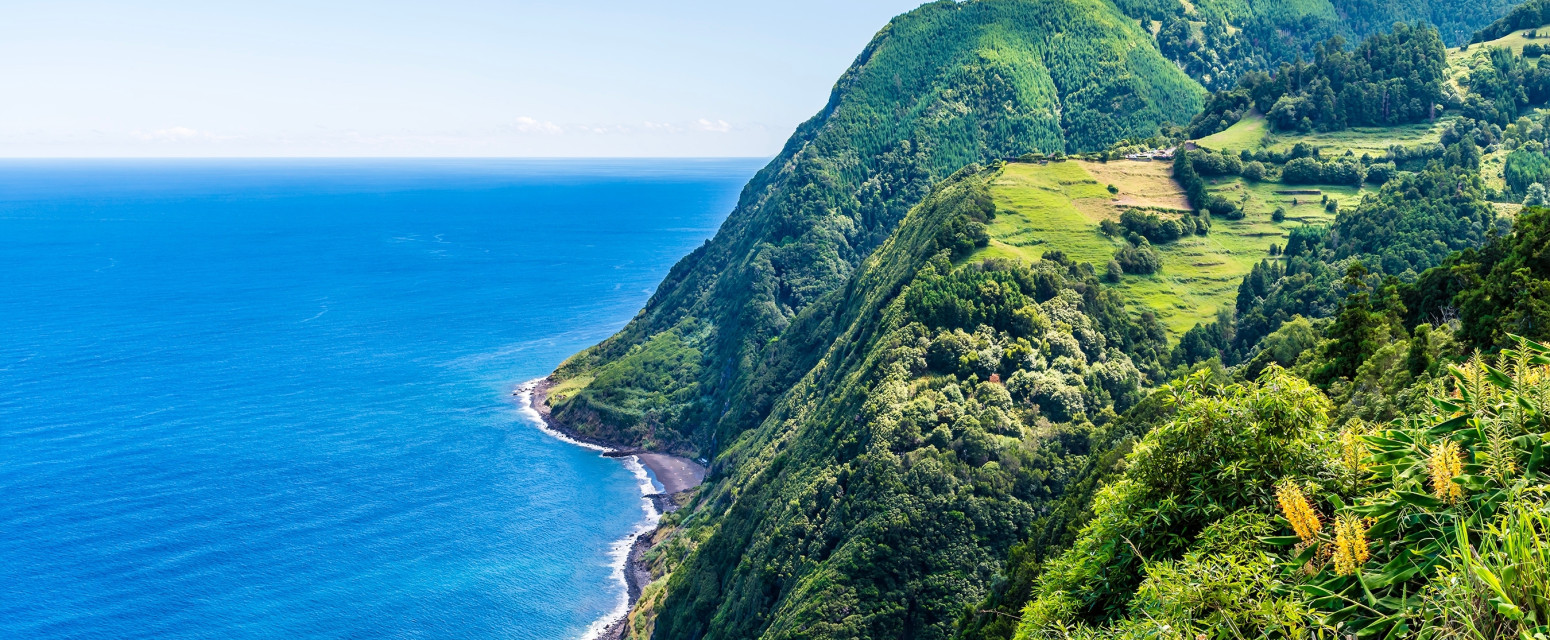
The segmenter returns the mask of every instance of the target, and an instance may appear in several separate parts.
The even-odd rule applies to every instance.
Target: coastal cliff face
[[[1131,151],[1183,146],[1183,129],[1204,104],[1202,84],[1223,89],[1210,102],[1230,132],[1265,124],[1222,82],[1223,73],[1265,68],[1311,49],[1313,36],[1367,34],[1375,15],[1436,22],[1455,43],[1508,8],[1501,2],[1431,3],[1264,3],[1078,0],[936,2],[890,22],[838,83],[829,103],[751,183],[718,236],[678,264],[644,310],[622,333],[566,362],[553,376],[553,418],[587,437],[709,458],[707,483],[653,535],[650,584],[629,620],[627,638],[991,638],[1147,634],[1127,613],[1132,602],[1173,606],[1179,629],[1214,628],[1208,611],[1182,614],[1167,592],[1190,578],[1149,573],[1178,561],[1246,562],[1269,575],[1280,566],[1251,542],[1272,534],[1275,483],[1346,481],[1326,512],[1370,489],[1329,464],[1354,455],[1330,446],[1368,435],[1334,419],[1387,420],[1419,409],[1448,376],[1445,361],[1472,347],[1447,324],[1425,329],[1423,306],[1469,294],[1472,254],[1491,225],[1478,139],[1509,134],[1474,115],[1433,127],[1373,159],[1340,161],[1255,142],[1246,154],[1180,153],[1189,184],[1116,168],[1108,185],[1088,172]],[[1299,161],[1323,167],[1376,166],[1388,181],[1323,186],[1319,203],[1288,200],[1273,214],[1274,183]],[[1180,299],[1220,305],[1215,321],[1169,332],[1155,310],[1156,286],[1172,286]],[[1272,585],[1230,584],[1293,613],[1256,628],[1316,627],[1315,600],[1274,601]],[[1123,227],[1098,204],[1136,203],[1163,216]],[[1152,255],[1173,280],[1131,274],[1117,259]],[[1204,243],[1244,265],[1229,279],[1201,256]],[[1303,77],[1350,75],[1325,48]],[[1376,38],[1369,52],[1436,32],[1399,29]],[[1284,130],[1307,144],[1354,144],[1329,132]],[[1358,260],[1380,263],[1401,255],[1389,276],[1347,269]],[[1068,230],[1025,222],[1059,210],[1071,214]],[[1232,197],[1226,216],[1189,211]],[[1165,522],[1183,523],[1175,538],[1152,536]],[[1545,130],[1522,125],[1519,145]],[[1092,521],[1097,499],[1114,518]],[[1064,154],[1096,150],[1081,166]],[[1010,166],[1003,158],[1048,151]]]

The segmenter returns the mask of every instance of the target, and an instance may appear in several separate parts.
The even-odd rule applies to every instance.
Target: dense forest
[[[554,417],[593,438],[705,458],[711,473],[652,537],[651,584],[631,614],[627,638],[913,639],[1361,637],[1538,637],[1550,635],[1550,501],[1542,410],[1550,395],[1550,112],[1550,72],[1537,49],[1479,44],[1550,24],[1544,3],[1383,1],[978,0],[930,3],[885,26],[837,84],[828,104],[750,184],[719,234],[676,266],[643,312],[623,332],[566,362],[555,374]],[[1158,191],[1150,201],[1125,200],[1118,185],[1089,180],[1093,192],[1129,207],[1093,221],[1085,252],[1039,237],[1037,259],[1009,259],[994,251],[1009,217],[1042,213],[1001,197],[1011,167],[1069,167],[1078,163]],[[1144,287],[1196,278],[1177,257],[1224,236],[1261,238],[1213,312],[1168,326]],[[1239,150],[1206,150],[1191,142],[1262,117],[1265,138]],[[1125,162],[1166,172],[1158,185],[1127,174]],[[1072,215],[1100,216],[1085,200]],[[1273,212],[1255,198],[1285,199]]]
[[[1271,73],[1252,71],[1240,76],[1234,89],[1213,94],[1203,112],[1189,125],[1192,137],[1203,137],[1226,128],[1251,112],[1263,113],[1275,129],[1301,132],[1342,130],[1352,126],[1386,126],[1417,122],[1435,117],[1446,98],[1443,89],[1447,71],[1445,48],[1435,28],[1398,25],[1392,32],[1375,34],[1348,51],[1344,39],[1336,37],[1316,46],[1312,62],[1284,62]]]

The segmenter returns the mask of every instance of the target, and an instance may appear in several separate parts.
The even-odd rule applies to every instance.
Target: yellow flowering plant
[[[1282,568],[1284,580],[1311,598],[1312,605],[1327,612],[1325,623],[1357,638],[1396,638],[1434,627],[1428,621],[1439,616],[1456,616],[1467,608],[1441,606],[1473,599],[1491,606],[1469,610],[1479,617],[1463,629],[1517,629],[1524,638],[1550,637],[1549,614],[1526,614],[1531,605],[1550,612],[1550,580],[1544,570],[1524,571],[1533,562],[1518,562],[1512,570],[1492,571],[1486,568],[1505,554],[1484,537],[1532,495],[1542,495],[1550,485],[1550,425],[1541,410],[1550,398],[1550,346],[1519,339],[1516,347],[1490,359],[1477,357],[1450,368],[1452,392],[1433,399],[1436,413],[1405,417],[1379,429],[1358,435],[1349,427],[1329,450],[1331,478],[1348,478],[1358,469],[1357,483],[1339,482],[1347,490],[1325,496],[1331,518],[1322,524],[1304,486],[1285,479],[1276,487],[1280,511],[1294,535],[1264,539],[1266,543],[1292,548]],[[1526,533],[1492,534],[1510,542],[1526,536],[1550,549],[1550,523]],[[1462,589],[1479,588],[1471,595],[1440,589],[1431,580],[1440,575],[1465,578]]]

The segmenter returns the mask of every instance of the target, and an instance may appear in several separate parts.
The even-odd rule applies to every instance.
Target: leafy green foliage
[[[1080,455],[1078,470],[1065,485],[1059,501],[1036,522],[1029,539],[1013,548],[1003,571],[1005,579],[993,582],[985,601],[969,609],[960,623],[957,637],[975,640],[995,638],[1006,639],[1013,637],[1022,608],[1031,599],[1044,563],[1074,542],[1093,515],[1093,498],[1102,487],[1118,478],[1123,471],[1125,459],[1140,438],[1172,415],[1174,407],[1170,402],[1170,391],[1156,391],[1115,421],[1087,432],[1072,431],[1060,434],[1060,440],[1070,443],[1067,455]]]
[[[1148,434],[1128,457],[1123,477],[1105,487],[1096,498],[1093,518],[1070,549],[1046,564],[1033,598],[1024,609],[1017,639],[1082,636],[1118,621],[1121,635],[1136,633],[1123,627],[1152,624],[1157,631],[1170,620],[1139,615],[1126,621],[1128,611],[1162,612],[1190,625],[1176,628],[1182,637],[1193,637],[1204,621],[1244,605],[1217,597],[1234,590],[1227,584],[1191,596],[1174,590],[1170,582],[1182,576],[1207,576],[1214,572],[1206,555],[1213,550],[1258,551],[1257,531],[1263,531],[1274,504],[1273,483],[1288,474],[1318,473],[1327,463],[1319,454],[1328,437],[1329,402],[1314,387],[1274,366],[1258,382],[1213,389],[1200,374],[1175,386],[1175,415]],[[1247,577],[1265,564],[1243,566],[1247,572],[1218,565],[1213,581]],[[1263,585],[1241,585],[1249,599],[1277,600]],[[1284,627],[1286,620],[1273,616],[1251,622],[1253,627]]]
[[[1303,636],[1416,630],[1429,615],[1438,634],[1487,629],[1507,634],[1544,625],[1542,557],[1531,550],[1550,534],[1534,505],[1518,501],[1452,530],[1434,528],[1455,505],[1429,503],[1419,460],[1435,443],[1389,449],[1412,426],[1432,438],[1466,408],[1433,392],[1479,382],[1447,375],[1464,344],[1501,346],[1550,326],[1550,293],[1543,292],[1550,214],[1528,210],[1511,236],[1501,235],[1480,169],[1504,158],[1516,184],[1538,176],[1547,127],[1527,110],[1541,101],[1537,65],[1487,50],[1473,60],[1462,102],[1449,98],[1440,41],[1503,10],[1503,2],[1147,0],[981,0],[933,3],[891,22],[840,81],[829,103],[752,182],[719,236],[677,265],[646,310],[619,335],[568,362],[557,374],[576,390],[555,406],[556,415],[593,436],[714,457],[709,483],[673,521],[672,574],[651,588],[645,627],[657,638],[910,638]],[[1175,176],[1197,213],[1176,218],[1127,208],[1123,177],[1043,185],[1048,194],[1079,189],[1091,203],[1063,196],[1061,214],[1127,241],[1107,267],[1115,287],[1058,251],[993,253],[991,230],[1049,211],[1042,200],[993,200],[982,163],[1018,156],[1060,167],[1068,151],[1170,146],[1201,100],[1200,89],[1165,57],[1214,90],[1248,70],[1289,62],[1215,94],[1195,128],[1214,131],[1259,109],[1281,130],[1327,131],[1430,119],[1435,104],[1471,110],[1434,127],[1410,127],[1427,144],[1331,157],[1310,144],[1176,154]],[[1332,215],[1295,205],[1266,231],[1272,250],[1244,279],[1210,285],[1236,305],[1187,333],[1173,352],[1153,312],[1127,308],[1120,291],[1147,283],[1162,259],[1202,244],[1210,217],[1272,216],[1239,194],[1280,188],[1252,181],[1319,184],[1344,198],[1365,182],[1383,186],[1360,200],[1327,198]],[[1448,435],[1472,455],[1459,477],[1492,476],[1499,490],[1541,455],[1537,427],[1509,427],[1514,399],[1490,390],[1495,408]],[[1305,490],[1318,514],[1375,518],[1371,532],[1393,532],[1427,558],[1408,557],[1398,543],[1372,544],[1365,574],[1339,575],[1331,549],[1352,547],[1330,520],[1316,539],[1290,541],[1276,512],[1276,485],[1289,479]],[[1347,51],[1340,40],[1427,15],[1444,30],[1400,25]],[[1393,499],[1422,518],[1381,530]],[[1081,226],[1101,250],[1082,258],[1104,262],[1115,242]],[[1390,457],[1351,464],[1350,442]],[[1202,277],[1175,260],[1161,278]],[[1487,486],[1473,479],[1457,483],[1471,500]],[[1385,432],[1365,424],[1405,416]],[[1170,375],[1187,378],[1153,394]]]
[[[1162,257],[1145,238],[1140,238],[1140,242],[1135,244],[1128,244],[1116,251],[1113,260],[1126,274],[1152,274],[1158,272],[1162,266]]]
[[[1195,160],[1197,156],[1207,157],[1220,155],[1194,151],[1182,150],[1175,155],[1174,168],[1174,178],[1183,188],[1190,205],[1197,210],[1234,219],[1243,217],[1239,206],[1218,195],[1210,193]],[[1215,166],[1209,159],[1200,164],[1211,168]]]
[[[1448,2],[1428,2],[1424,0],[1329,0],[1246,2],[1239,0],[1199,0],[1188,4],[1166,1],[1124,0],[1115,3],[1128,15],[1143,20],[1143,25],[1156,24],[1158,49],[1213,91],[1227,89],[1244,73],[1272,68],[1275,64],[1313,56],[1319,45],[1335,37],[1353,40],[1390,29],[1395,23],[1429,23],[1439,30],[1444,41],[1455,45],[1466,41],[1477,29],[1507,12],[1514,0],[1455,0]]]
[[[1387,329],[1390,324],[1382,308],[1375,309],[1364,279],[1368,272],[1359,261],[1350,263],[1342,288],[1349,292],[1339,314],[1333,320],[1328,332],[1329,340],[1324,349],[1324,362],[1313,375],[1313,381],[1327,384],[1336,378],[1353,378],[1360,366],[1390,340]]]
[[[1322,184],[1359,186],[1367,180],[1367,168],[1354,159],[1343,158],[1338,160],[1325,162],[1309,157],[1292,159],[1282,168],[1282,182],[1289,185],[1313,185]]]
[[[1451,253],[1484,244],[1487,233],[1494,225],[1495,212],[1483,198],[1483,185],[1477,173],[1461,167],[1435,169],[1409,174],[1384,186],[1375,197],[1368,198],[1348,214],[1339,216],[1333,229],[1338,238],[1336,259],[1356,258],[1389,274],[1412,278],[1418,273],[1439,264]]]
[[[1522,194],[1527,192],[1530,185],[1537,183],[1543,184],[1550,180],[1550,157],[1546,157],[1543,152],[1533,151],[1526,149],[1518,149],[1507,156],[1504,167],[1504,179],[1506,183],[1514,192]]]
[[[1443,39],[1452,47],[1468,42],[1473,34],[1492,21],[1504,17],[1519,0],[1459,0],[1439,1],[1417,0],[1331,0],[1337,11],[1355,33],[1365,34],[1388,29],[1397,22],[1426,22],[1438,29]]]
[[[1163,243],[1175,241],[1182,237],[1196,232],[1196,224],[1192,215],[1177,219],[1164,219],[1153,213],[1146,213],[1133,209],[1121,213],[1119,225],[1125,232],[1138,235],[1150,242]]]
[[[601,369],[592,383],[559,407],[554,416],[586,436],[609,441],[639,442],[646,446],[669,446],[682,438],[679,434],[665,430],[663,426],[678,423],[678,412],[699,394],[697,378],[703,355],[694,345],[702,341],[706,327],[691,318],[668,330],[658,334],[620,358],[618,366]]]
[[[1525,57],[1514,55],[1510,49],[1492,47],[1475,53],[1476,62],[1462,82],[1468,86],[1469,92],[1459,109],[1466,117],[1503,126],[1510,124],[1534,106],[1545,104],[1550,98],[1550,69],[1541,64],[1528,62]]]
[[[1209,637],[1229,629],[1231,637],[1314,637],[1319,636],[1461,638],[1533,637],[1550,629],[1550,510],[1545,501],[1550,480],[1540,407],[1550,396],[1550,347],[1523,340],[1492,364],[1476,359],[1450,369],[1454,396],[1442,397],[1378,430],[1356,420],[1337,431],[1327,422],[1323,397],[1274,367],[1256,385],[1240,385],[1209,399],[1180,394],[1179,410],[1132,453],[1124,474],[1101,491],[1095,516],[1070,550],[1045,565],[1018,628],[1017,638],[1076,638]],[[1210,446],[1221,459],[1195,459],[1196,451],[1168,449],[1168,439],[1185,433]],[[1255,419],[1271,422],[1290,411],[1297,416],[1295,428],[1267,429]],[[1154,473],[1178,465],[1194,465],[1207,473]],[[1230,477],[1210,477],[1211,463],[1234,469]],[[1284,395],[1274,402],[1259,395],[1267,386]],[[1172,516],[1164,527],[1149,523],[1157,512]]]
[[[1282,572],[1288,582],[1301,571],[1315,574],[1298,588],[1314,597],[1313,604],[1327,612],[1326,624],[1339,624],[1368,638],[1386,634],[1463,632],[1469,637],[1495,637],[1485,630],[1541,632],[1547,623],[1545,602],[1550,593],[1534,550],[1550,543],[1550,533],[1539,525],[1544,516],[1543,491],[1550,477],[1544,473],[1545,446],[1539,408],[1544,399],[1549,347],[1524,341],[1518,351],[1506,352],[1494,367],[1476,359],[1452,370],[1457,398],[1436,398],[1433,413],[1409,416],[1372,435],[1355,434],[1341,454],[1347,475],[1322,480],[1338,492],[1329,498],[1329,512],[1361,522],[1343,536],[1354,542],[1360,536],[1355,562],[1342,567],[1340,541],[1327,533],[1304,541],[1291,555]],[[1477,599],[1486,607],[1460,607],[1460,600]]]
[[[1460,336],[1467,347],[1483,350],[1495,349],[1511,344],[1510,335],[1519,335],[1534,339],[1550,339],[1550,293],[1545,284],[1550,275],[1550,264],[1545,261],[1550,252],[1550,211],[1536,208],[1525,210],[1516,221],[1510,234],[1498,237],[1477,251],[1465,251],[1451,257],[1441,265],[1427,271],[1403,291],[1404,302],[1408,310],[1407,320],[1413,324],[1458,318],[1462,325]]]
[[[1283,250],[1283,266],[1253,271],[1240,287],[1235,313],[1213,326],[1207,325],[1184,336],[1171,361],[1178,367],[1218,357],[1224,364],[1237,364],[1251,358],[1258,342],[1295,317],[1326,318],[1338,313],[1349,289],[1338,286],[1352,260],[1377,273],[1415,281],[1419,273],[1443,263],[1455,253],[1484,245],[1497,222],[1494,210],[1484,198],[1484,188],[1478,172],[1464,163],[1478,163],[1479,151],[1468,139],[1449,147],[1445,159],[1417,173],[1401,173],[1353,208],[1340,210],[1332,228],[1304,227],[1293,229]],[[1374,289],[1382,276],[1374,275],[1365,286]],[[1350,367],[1342,367],[1339,374],[1350,375]]]

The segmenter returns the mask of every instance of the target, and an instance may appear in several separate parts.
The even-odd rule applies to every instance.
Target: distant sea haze
[[[542,433],[510,398],[513,385],[545,374],[567,356],[610,335],[635,314],[673,263],[712,234],[761,160],[534,160],[252,161],[0,161],[0,533],[0,638],[58,639],[139,638],[577,638],[620,606],[624,594],[611,551],[647,519],[639,477],[625,464]]]

